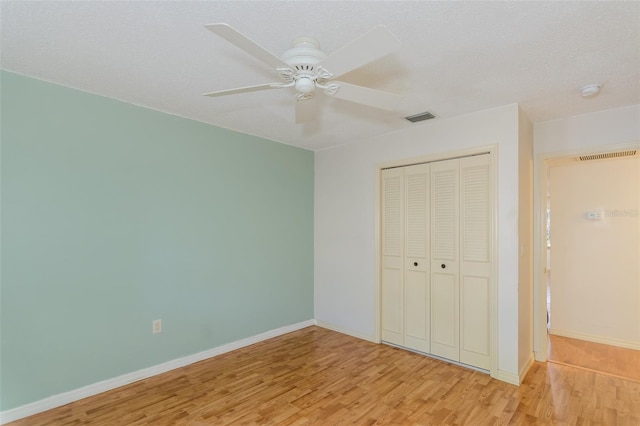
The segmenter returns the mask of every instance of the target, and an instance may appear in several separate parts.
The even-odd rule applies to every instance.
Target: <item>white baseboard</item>
[[[272,330],[181,358],[173,360],[147,368],[102,381],[70,391],[48,397],[41,400],[8,410],[0,412],[0,425],[4,424],[45,411],[91,396],[182,367],[269,339],[295,331],[309,326],[316,325],[316,321],[312,319],[298,323]]]
[[[506,372],[501,370],[498,370],[497,374],[495,376],[491,376],[494,378],[501,381],[518,386],[520,385],[520,379],[518,375],[513,373]]]
[[[552,328],[548,331],[553,335],[578,339],[598,343],[621,347],[631,349],[640,350],[640,342],[627,340],[594,335],[578,332],[554,329]]]
[[[495,376],[492,375],[493,378],[518,386],[520,386],[524,380],[528,372],[535,362],[534,354],[532,351],[526,363],[522,366],[517,374],[512,373],[499,370]]]
[[[381,343],[378,341],[376,341],[374,337],[366,335],[334,325],[333,324],[318,320],[316,320],[316,325],[323,328],[338,332],[339,333],[344,334],[374,343]]]

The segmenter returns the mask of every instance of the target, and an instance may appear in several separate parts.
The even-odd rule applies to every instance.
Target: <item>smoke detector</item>
[[[593,97],[597,95],[600,91],[601,87],[601,84],[588,84],[579,89],[581,96],[586,98],[589,97]]]

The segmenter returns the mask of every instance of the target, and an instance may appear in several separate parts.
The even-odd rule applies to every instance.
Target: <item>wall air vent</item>
[[[423,112],[421,113],[420,113],[405,117],[405,119],[411,122],[417,122],[432,119],[436,116],[429,112]]]
[[[595,154],[591,155],[580,156],[578,160],[582,161],[597,160],[615,158],[630,156],[635,156],[638,150],[627,150],[629,151],[624,151],[608,153]]]

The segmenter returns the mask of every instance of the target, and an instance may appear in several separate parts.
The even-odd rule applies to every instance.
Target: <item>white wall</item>
[[[498,335],[498,370],[509,375],[518,375],[518,247],[518,207],[519,203],[518,146],[518,106],[514,104],[449,119],[437,119],[391,134],[318,152],[315,156],[315,318],[321,323],[347,333],[374,340],[376,327],[377,293],[375,277],[376,250],[375,179],[376,166],[385,162],[496,144],[498,148]]]
[[[551,215],[551,333],[599,342],[640,349],[640,270],[638,266],[640,255],[640,157],[628,157],[612,160],[567,163],[550,167]],[[602,220],[588,220],[586,214],[590,211],[601,212]]]
[[[533,218],[533,125],[524,113],[520,110],[519,121],[519,148],[518,152],[519,158],[519,286],[518,329],[519,349],[518,366],[521,377],[525,374],[527,369],[533,361]]]
[[[544,187],[545,159],[564,156],[570,153],[584,153],[592,151],[607,151],[620,145],[640,147],[640,104],[612,109],[560,119],[547,121],[534,124],[534,223],[534,295],[535,301],[534,324],[534,346],[537,360],[546,361],[547,353],[546,324],[546,283],[543,271],[544,265],[543,246],[544,238],[542,213],[546,203],[546,191]]]
[[[557,153],[562,153],[589,148],[597,148],[613,144],[636,143],[640,140],[640,105],[632,105],[627,107],[612,109],[560,119],[542,122],[534,124],[534,155]]]

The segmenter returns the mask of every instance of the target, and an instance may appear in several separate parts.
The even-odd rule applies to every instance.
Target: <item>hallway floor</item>
[[[640,350],[629,349],[554,335],[549,335],[549,362],[578,367],[587,370],[627,379],[640,383]]]

